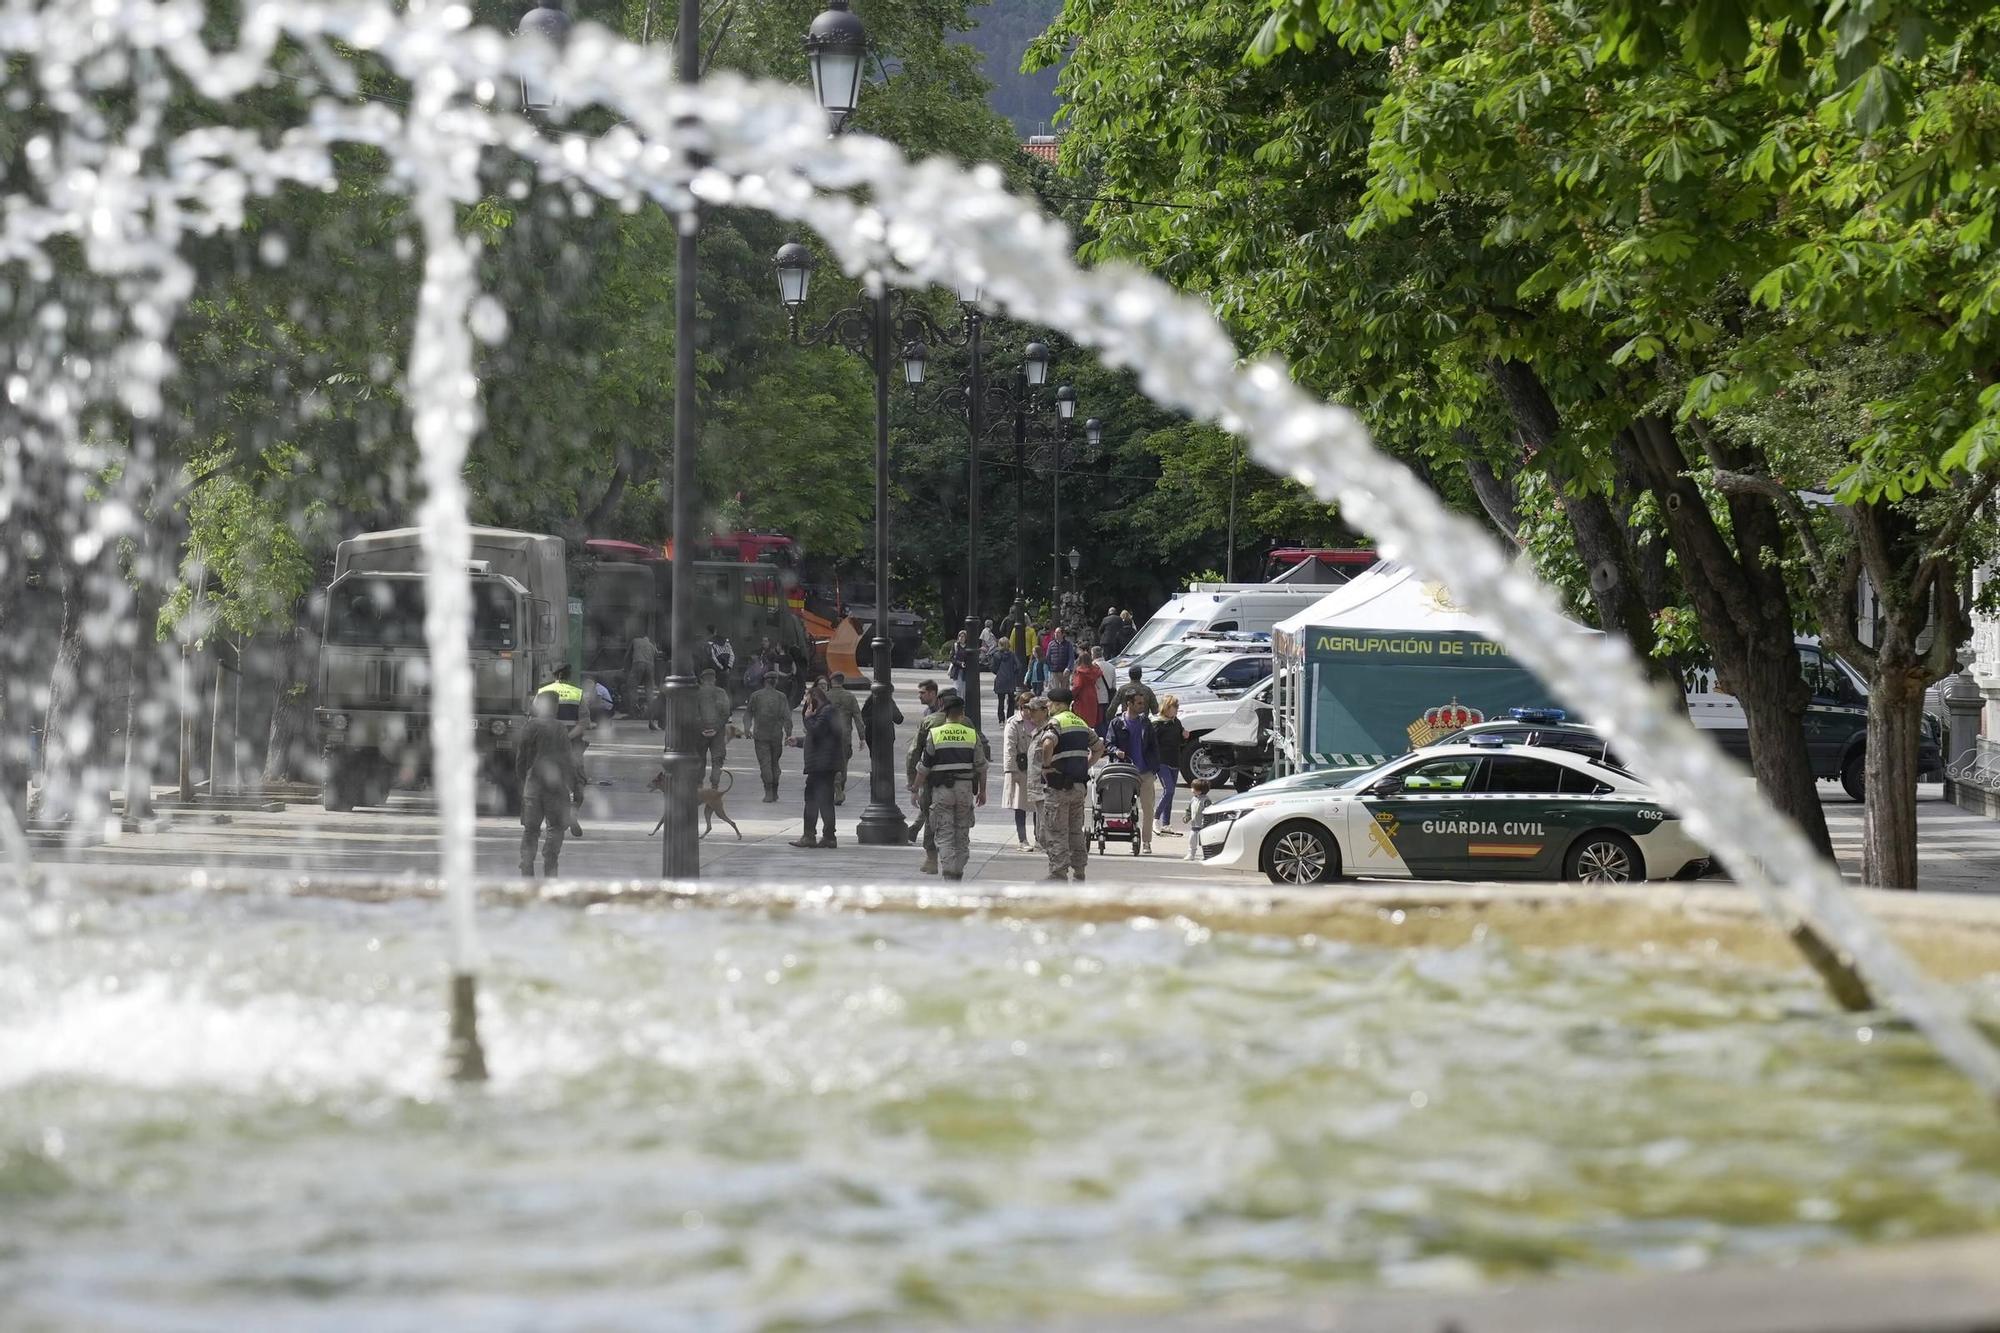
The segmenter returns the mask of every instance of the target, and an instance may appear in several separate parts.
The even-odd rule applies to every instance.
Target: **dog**
[[[719,817],[742,840],[740,828],[728,815],[723,806],[724,797],[733,787],[733,775],[725,770],[722,774],[722,786],[701,785],[697,790],[702,803],[703,828],[700,836],[705,837],[711,831],[714,820]],[[663,768],[649,781],[648,788],[664,795],[666,776]],[[666,816],[664,811],[651,833],[656,835],[662,832]]]

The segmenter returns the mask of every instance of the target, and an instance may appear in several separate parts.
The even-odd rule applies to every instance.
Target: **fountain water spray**
[[[174,145],[231,187],[214,200],[191,198],[181,177],[92,202],[121,216],[160,199],[214,227],[251,191],[325,174],[325,146],[345,138],[381,145],[404,169],[428,249],[409,384],[429,492],[425,507],[433,605],[425,624],[434,666],[433,730],[444,832],[443,872],[454,924],[454,987],[471,1035],[473,754],[464,655],[466,607],[463,453],[478,419],[472,342],[464,327],[475,289],[451,211],[481,152],[501,148],[536,163],[545,182],[580,186],[631,207],[647,199],[681,214],[700,201],[757,208],[814,227],[850,273],[875,271],[902,285],[978,280],[993,306],[1063,330],[1115,366],[1133,368],[1150,396],[1240,434],[1259,463],[1302,482],[1379,540],[1385,554],[1407,561],[1497,624],[1510,652],[1603,728],[1784,928],[1833,942],[1815,964],[1860,1004],[1864,977],[1989,1096],[2000,1096],[2000,1058],[1970,1024],[1959,1000],[1922,979],[1795,827],[1771,808],[1749,777],[1699,736],[1613,636],[1579,643],[1553,594],[1519,569],[1479,526],[1450,512],[1402,465],[1375,449],[1355,415],[1302,393],[1275,361],[1245,365],[1207,307],[1128,267],[1077,268],[1067,230],[1006,190],[998,170],[907,160],[890,144],[856,135],[827,142],[823,112],[799,91],[716,76],[696,95],[675,82],[667,52],[634,46],[591,24],[578,27],[560,58],[543,43],[466,29],[462,6],[425,6],[400,16],[382,4],[264,0],[244,6],[238,49],[214,53],[198,40],[202,10],[191,0],[97,0],[84,23],[54,18],[72,6],[13,0],[0,14],[0,50],[75,64],[104,49],[158,51],[206,94],[224,100],[262,75],[280,39],[300,43],[344,86],[329,38],[377,55],[417,90],[408,124],[384,106],[319,102],[309,123],[270,147],[239,131],[195,130]],[[552,139],[518,116],[482,109],[498,80],[512,77],[552,84],[565,106],[600,105],[624,121],[597,139]],[[97,215],[21,209],[6,216],[0,260],[36,247],[24,216],[62,233]]]

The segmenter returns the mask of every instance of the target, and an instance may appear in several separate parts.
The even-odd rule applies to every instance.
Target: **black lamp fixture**
[[[522,17],[517,28],[517,36],[538,36],[560,51],[572,29],[572,21],[562,7],[563,0],[540,0],[539,4]],[[560,108],[560,99],[552,86],[545,86],[522,79],[522,109],[529,113],[546,113]]]
[[[1103,424],[1100,419],[1093,417],[1086,420],[1084,424],[1084,430],[1087,443],[1093,450],[1101,445],[1103,436]]]
[[[912,388],[921,388],[926,381],[928,350],[923,342],[914,340],[905,344],[901,352],[903,371],[906,385]]]
[[[781,301],[788,313],[795,316],[806,304],[811,278],[816,262],[810,249],[800,242],[786,242],[777,252],[774,262],[777,274]]]
[[[866,28],[850,8],[847,0],[829,0],[829,7],[814,20],[804,41],[817,99],[829,117],[833,133],[838,134],[858,104],[867,48]]]
[[[1051,358],[1048,347],[1040,341],[1031,341],[1027,346],[1024,353],[1024,370],[1027,386],[1032,389],[1041,388],[1046,384]]]
[[[1055,395],[1056,410],[1059,421],[1066,423],[1073,419],[1077,406],[1077,396],[1073,387],[1066,384],[1059,387]]]

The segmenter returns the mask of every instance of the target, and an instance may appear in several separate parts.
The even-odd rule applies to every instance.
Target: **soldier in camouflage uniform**
[[[777,802],[783,750],[793,731],[791,709],[788,698],[776,685],[784,677],[774,674],[765,675],[759,688],[751,694],[745,708],[764,788],[764,802]]]
[[[567,724],[557,718],[557,700],[552,694],[540,694],[533,700],[533,716],[516,750],[516,771],[522,793],[521,820],[524,828],[519,865],[522,876],[533,876],[538,842],[542,855],[543,874],[555,876],[566,830],[572,822],[571,796],[580,784]]]
[[[705,669],[700,674],[697,702],[701,750],[706,751],[709,759],[707,786],[719,787],[725,762],[730,718],[734,710],[734,703],[728,691],[717,684],[717,675],[713,669]]]
[[[934,829],[942,875],[949,880],[960,880],[969,859],[975,806],[984,805],[986,798],[987,749],[977,730],[966,722],[964,702],[955,694],[948,693],[939,700],[945,720],[925,731],[916,768],[917,781],[929,792],[930,820]]]
[[[1034,743],[1047,788],[1042,807],[1041,842],[1049,861],[1049,879],[1084,881],[1089,853],[1085,816],[1089,765],[1103,754],[1103,745],[1087,722],[1070,710],[1071,691],[1060,685],[1048,692],[1054,712]]]
[[[848,767],[854,751],[854,740],[862,725],[861,704],[846,685],[844,673],[836,671],[831,675],[831,686],[827,692],[829,705],[837,711],[836,726],[841,742],[841,762],[834,776],[834,798],[836,805],[844,803]]]

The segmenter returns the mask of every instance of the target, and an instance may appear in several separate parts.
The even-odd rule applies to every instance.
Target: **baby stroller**
[[[1091,825],[1090,836],[1095,839],[1099,855],[1103,854],[1110,840],[1128,841],[1134,856],[1140,855],[1141,820],[1143,816],[1140,803],[1140,772],[1130,764],[1110,762],[1099,766],[1092,774],[1090,806]]]

